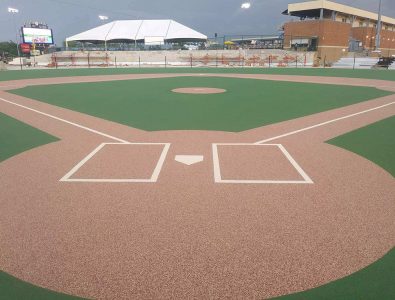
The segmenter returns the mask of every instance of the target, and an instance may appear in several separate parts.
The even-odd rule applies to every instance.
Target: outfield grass
[[[42,288],[20,280],[12,276],[0,271],[0,299],[9,300],[74,300],[83,299],[76,297],[67,295],[59,293]]]
[[[176,78],[146,79],[89,83],[65,84],[41,86],[29,86],[21,89],[10,91],[13,93],[115,122],[148,131],[169,130],[212,130],[238,132],[304,116],[392,94],[389,92],[367,87],[360,87],[327,85],[246,79],[215,77],[178,77]],[[227,93],[219,94],[202,95],[180,94],[171,92],[172,89],[183,87],[209,87],[226,89]]]
[[[374,300],[378,299],[383,300],[390,300],[395,299],[395,286],[394,282],[395,266],[395,247],[389,252],[383,258],[363,269],[349,276],[308,291],[303,292],[276,298],[276,300],[348,300],[353,299],[370,300]]]
[[[26,124],[14,119],[4,114],[0,113],[0,162],[5,160],[13,156],[33,148],[53,142],[59,140],[52,136],[30,126]]]
[[[297,75],[311,76],[342,77],[356,78],[377,79],[395,81],[395,70],[355,70],[345,69],[323,68],[236,68],[203,68],[198,67],[194,68],[119,68],[99,68],[53,69],[27,70],[21,71],[17,70],[0,72],[0,81],[23,79],[60,77],[81,76],[103,75],[124,74],[141,74],[164,73],[234,73],[257,74]]]
[[[394,116],[370,125],[344,135],[340,136],[329,141],[327,143],[346,149],[370,160],[386,170],[395,177],[395,116]]]

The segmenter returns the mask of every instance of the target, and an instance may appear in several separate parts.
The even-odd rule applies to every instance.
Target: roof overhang
[[[116,42],[120,41],[127,42],[134,42],[143,41],[154,37],[159,38],[159,37],[164,41],[170,42],[175,41],[207,41],[207,36],[196,31],[173,20],[123,20],[121,21],[114,21],[67,38],[66,37],[66,42],[74,41],[99,43],[102,42]]]
[[[304,16],[308,17],[309,15],[318,11],[322,9],[333,11],[372,20],[378,20],[378,14],[368,11],[345,5],[330,1],[324,0],[317,0],[313,1],[303,2],[289,4],[287,10],[282,13],[284,14],[301,17]],[[386,16],[382,16],[382,22],[390,24],[395,26],[395,18],[388,17]]]

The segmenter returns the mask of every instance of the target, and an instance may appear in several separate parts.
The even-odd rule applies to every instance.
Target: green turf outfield
[[[0,299],[9,300],[72,300],[83,299],[76,297],[70,296],[45,289],[20,280],[12,276],[0,271]]]
[[[394,116],[370,125],[328,141],[328,143],[346,149],[362,156],[370,160],[389,172],[395,177],[395,116]]]
[[[314,76],[346,77],[353,78],[378,79],[395,81],[395,70],[352,70],[348,69],[320,68],[263,68],[166,68],[105,68],[80,68],[78,69],[53,69],[14,71],[8,71],[0,72],[0,81],[21,79],[40,78],[63,77],[78,76],[101,75],[126,74],[139,74],[162,73],[234,73],[257,74],[297,75]]]
[[[31,86],[11,91],[15,94],[39,100],[48,103],[148,131],[167,130],[213,130],[237,132],[300,117],[372,99],[388,95],[392,93],[373,88],[314,84],[217,77],[179,77],[175,78],[146,79],[119,81],[38,86]],[[197,95],[173,93],[171,89],[183,87],[209,87],[226,89],[227,93],[206,95]]]
[[[4,114],[0,113],[0,162],[20,153],[39,146],[53,142],[58,140],[58,139],[26,124],[12,118]]]
[[[354,299],[369,300],[374,300],[378,299],[383,300],[390,300],[395,299],[395,286],[394,282],[395,266],[395,248],[394,248],[382,258],[373,264],[349,276],[327,284],[320,287],[303,292],[277,298],[276,300],[350,300]]]

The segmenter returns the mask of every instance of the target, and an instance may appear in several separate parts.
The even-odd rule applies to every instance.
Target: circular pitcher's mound
[[[177,93],[196,94],[215,94],[227,92],[226,91],[225,89],[214,88],[198,87],[192,87],[190,88],[180,88],[174,89],[171,91]]]

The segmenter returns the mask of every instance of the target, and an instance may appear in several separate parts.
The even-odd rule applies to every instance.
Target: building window
[[[359,27],[363,27],[364,25],[364,24],[361,20],[359,23]]]
[[[347,19],[346,18],[342,18],[342,21],[343,23],[347,23]]]

